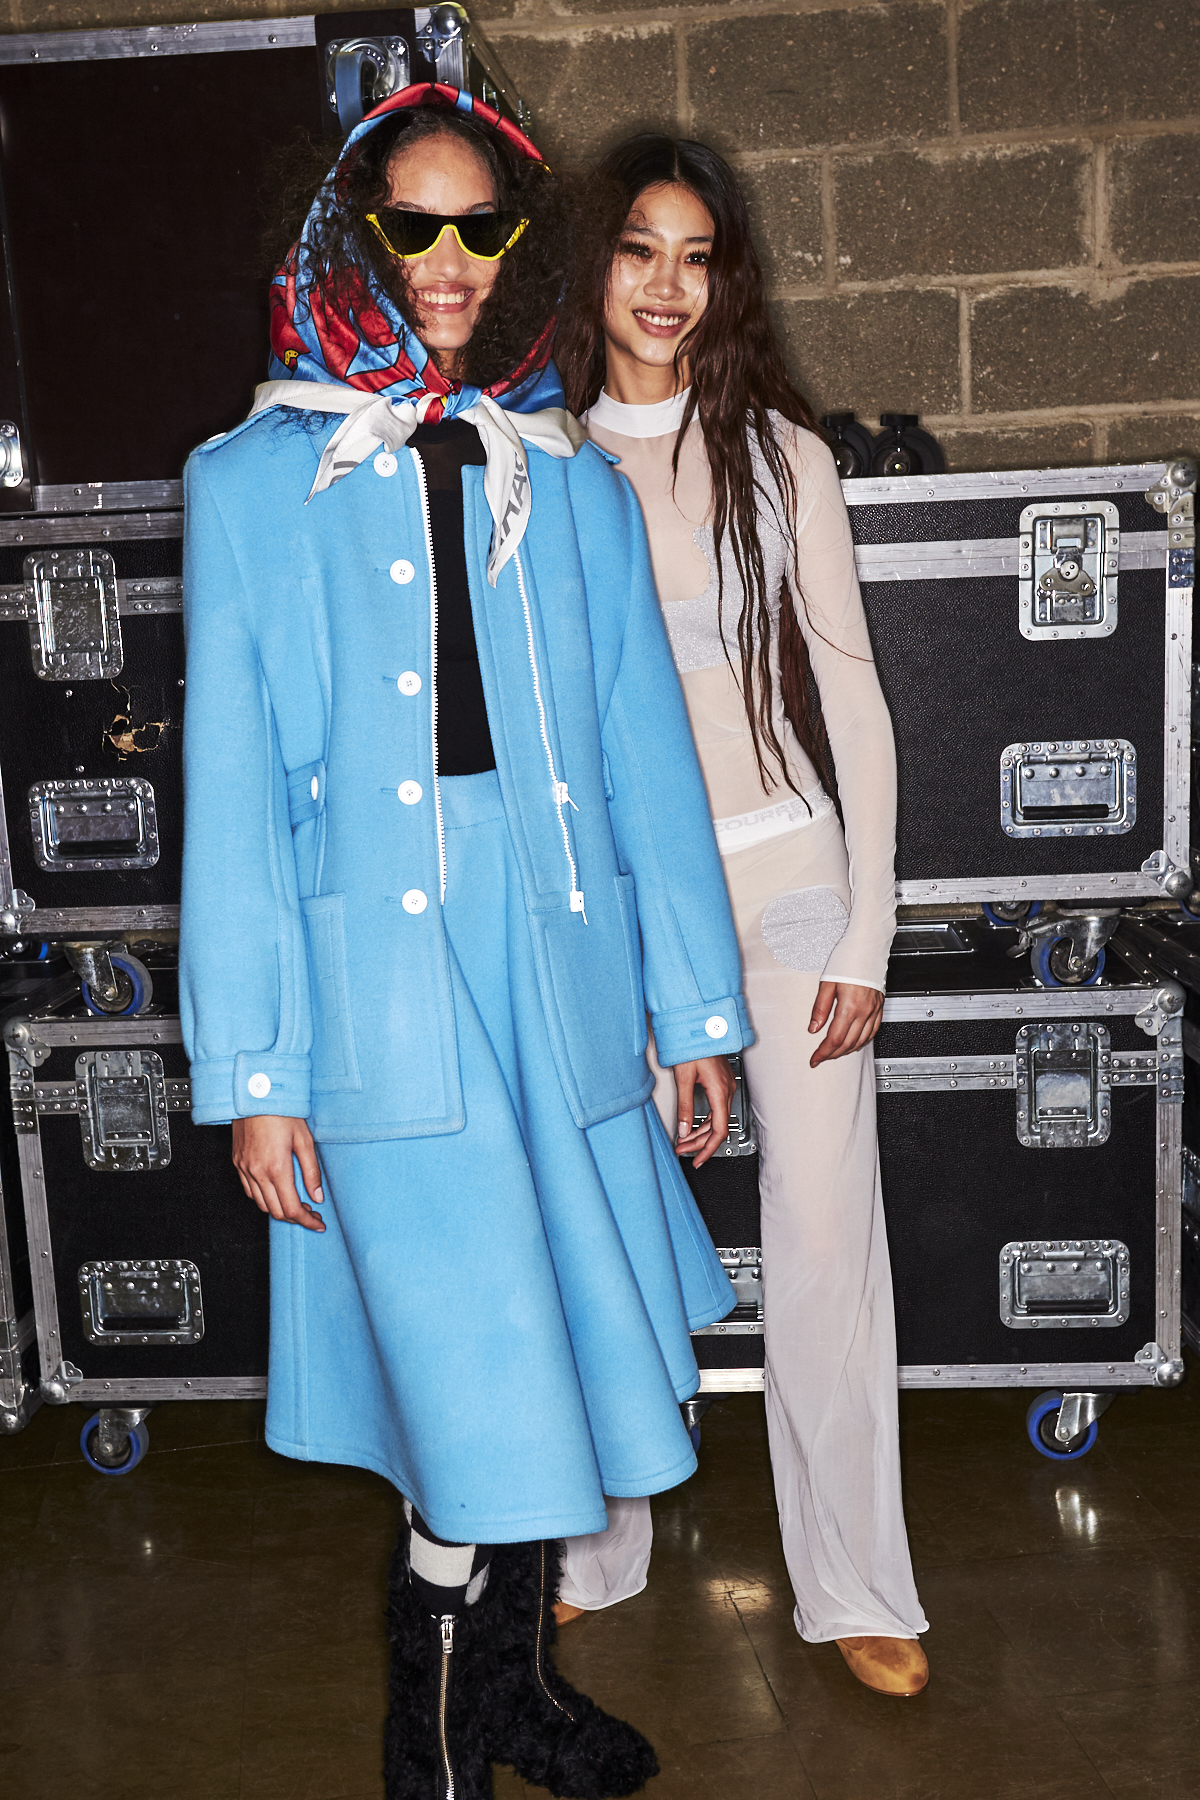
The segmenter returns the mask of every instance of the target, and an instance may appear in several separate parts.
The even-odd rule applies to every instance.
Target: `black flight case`
[[[1027,974],[1014,980],[1017,932],[973,919],[902,924],[894,947],[876,1062],[880,1156],[894,1290],[901,1387],[1025,1387],[1046,1390],[1030,1407],[1030,1437],[1050,1457],[1074,1455],[1095,1441],[1094,1424],[1116,1391],[1181,1380],[1180,1283],[1183,1099],[1183,988],[1152,970],[1142,978],[1112,949],[1103,985],[1047,988]],[[756,1155],[731,1155],[691,1175],[693,1190],[739,1294],[730,1319],[692,1335],[702,1382],[691,1416],[698,1421],[711,1395],[762,1389],[763,1351]]]

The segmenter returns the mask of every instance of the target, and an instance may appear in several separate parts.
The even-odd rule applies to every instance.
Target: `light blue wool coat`
[[[308,1118],[320,1150],[326,1194],[324,1235],[273,1222],[268,1442],[288,1455],[375,1468],[415,1501],[434,1530],[451,1540],[497,1542],[589,1532],[604,1526],[603,1495],[661,1492],[695,1468],[677,1405],[698,1383],[687,1330],[725,1316],[734,1299],[649,1098],[646,1011],[664,1064],[736,1049],[751,1040],[740,992],[740,960],[704,791],[632,490],[592,445],[563,461],[526,445],[534,503],[525,539],[493,589],[484,578],[492,523],[478,467],[464,468],[464,544],[496,773],[438,782],[434,771],[436,602],[416,451],[368,460],[305,505],[321,451],[341,417],[264,413],[189,459],[185,580],[188,678],[181,1010],[199,1124],[264,1113]],[[535,407],[558,399],[552,374],[531,391]]]
[[[309,1118],[317,1140],[353,1142],[459,1131],[465,1116],[443,926],[431,682],[433,599],[415,452],[401,451],[394,475],[380,476],[371,460],[305,505],[322,446],[340,419],[303,420],[273,411],[193,454],[186,468],[185,624],[188,647],[181,1005],[198,1124],[264,1113]],[[467,561],[481,671],[506,814],[520,863],[540,994],[561,1082],[576,1123],[584,1127],[644,1103],[654,1085],[645,1058],[647,1008],[662,1064],[736,1050],[749,1040],[736,938],[690,728],[656,596],[641,516],[631,488],[590,444],[566,462],[528,448],[534,503],[526,539],[492,590],[483,576],[492,525],[478,467],[464,470]],[[546,737],[569,801],[557,800],[542,729]],[[399,678],[416,674],[421,687],[406,694]],[[585,910],[570,910],[573,884]]]

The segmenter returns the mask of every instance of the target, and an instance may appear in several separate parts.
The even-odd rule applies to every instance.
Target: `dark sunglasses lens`
[[[503,250],[520,222],[516,214],[491,213],[464,216],[455,221],[461,239],[468,252],[481,257],[497,257]]]
[[[383,235],[394,254],[406,257],[422,255],[432,249],[443,229],[449,224],[455,225],[464,246],[469,253],[482,257],[496,257],[501,253],[520,223],[519,214],[472,214],[450,217],[400,209],[380,209],[376,216]]]
[[[415,256],[426,252],[433,247],[444,220],[428,214],[401,209],[381,209],[376,215],[381,232],[393,253],[400,256]]]

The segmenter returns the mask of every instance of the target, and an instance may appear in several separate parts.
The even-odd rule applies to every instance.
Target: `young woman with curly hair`
[[[767,311],[744,200],[731,168],[702,144],[645,134],[616,148],[598,168],[600,239],[575,272],[556,352],[569,405],[583,416],[592,441],[619,458],[642,503],[663,610],[699,751],[739,935],[747,1000],[757,1040],[744,1059],[760,1139],[767,1422],[785,1554],[796,1597],[796,1629],[810,1642],[836,1640],[855,1675],[884,1693],[914,1694],[928,1678],[917,1634],[927,1629],[913,1581],[901,1502],[893,1299],[878,1172],[873,1056],[894,922],[895,755],[890,721],[874,668],[837,470],[807,404],[791,383]],[[644,1582],[649,1550],[649,1502],[628,1503],[618,1532],[569,1544],[561,1602],[586,1609],[626,1596]],[[826,789],[835,776],[841,814]]]
[[[695,1467],[677,1403],[698,1385],[688,1328],[728,1312],[731,1296],[654,1108],[645,1053],[647,1008],[686,1112],[699,1081],[714,1108],[709,1151],[723,1132],[731,1084],[720,1051],[747,1042],[735,931],[635,498],[566,412],[548,352],[563,275],[562,203],[555,180],[523,134],[458,89],[418,85],[383,104],[351,136],[272,287],[271,373],[244,425],[197,450],[187,465],[187,814],[181,959],[182,1009],[197,1123],[233,1122],[234,1160],[248,1194],[271,1219],[271,1340],[266,1439],[281,1454],[374,1469],[404,1495],[406,1518],[390,1581],[391,1707],[384,1744],[388,1800],[483,1800],[491,1761],[581,1800],[633,1793],[657,1767],[647,1741],[567,1686],[550,1664],[559,1539],[605,1525],[604,1497],[660,1492]]]

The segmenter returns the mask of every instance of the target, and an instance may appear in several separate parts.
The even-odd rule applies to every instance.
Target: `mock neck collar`
[[[634,438],[654,438],[678,433],[687,403],[690,387],[664,402],[642,405],[630,405],[615,400],[602,388],[598,398],[584,417],[584,423],[619,436]]]

